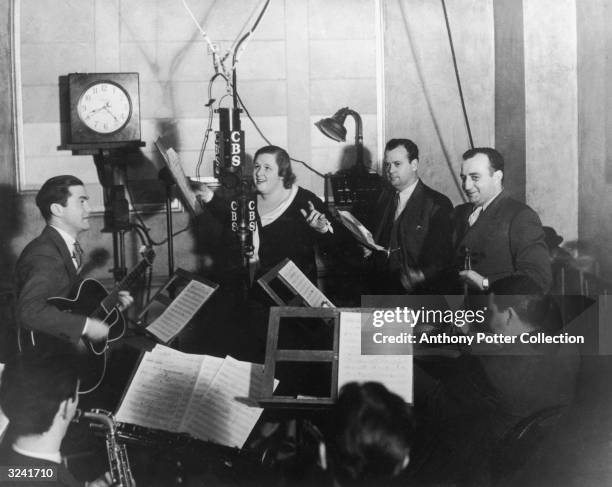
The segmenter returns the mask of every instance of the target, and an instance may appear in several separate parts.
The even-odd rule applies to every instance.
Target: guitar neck
[[[125,290],[131,290],[150,264],[147,260],[142,260],[139,264],[132,269],[130,273],[123,278],[109,293],[107,297],[102,300],[101,305],[104,309],[108,310],[112,308],[117,304],[119,292]]]

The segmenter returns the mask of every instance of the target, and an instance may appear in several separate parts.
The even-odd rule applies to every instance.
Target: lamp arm
[[[347,115],[351,115],[354,119],[356,132],[355,137],[355,145],[357,149],[356,168],[364,168],[363,141],[363,135],[362,120],[360,115],[355,111],[347,107],[345,109]]]

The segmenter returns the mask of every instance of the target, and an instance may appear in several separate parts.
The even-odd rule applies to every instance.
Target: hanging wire
[[[469,121],[466,108],[461,84],[453,42],[451,32],[447,11],[445,3],[445,0],[441,0],[442,5],[443,9],[446,26],[451,52],[455,74],[462,108],[470,145],[470,148],[474,149],[474,145]]]
[[[206,32],[202,27],[185,0],[182,0],[183,6],[202,35],[208,46],[213,56],[213,62],[215,71],[218,72],[219,64],[222,71],[224,74],[226,71],[223,62],[226,56],[222,59],[219,58],[218,54],[218,47],[212,42],[210,38]]]
[[[265,135],[255,121],[244,104],[237,90],[235,90],[236,96],[242,108],[249,119],[259,134],[265,142],[269,145],[274,145]],[[305,166],[306,168],[322,178],[326,178],[324,174],[318,171],[305,162],[301,160],[290,157],[290,160],[301,164]]]
[[[139,223],[133,223],[133,227],[137,232],[141,241],[146,242],[145,245],[154,246],[159,246],[163,245],[168,241],[167,237],[159,241],[154,240],[151,236],[149,230],[150,230],[146,225],[139,211],[137,211],[134,202],[135,201],[130,187],[126,182],[125,186],[129,197],[132,208],[132,212],[135,216]],[[173,233],[172,238],[188,230],[192,225],[191,219],[189,224],[181,229]]]
[[[220,77],[224,79],[229,90],[232,88],[227,77],[221,73],[217,73],[211,77],[208,87],[208,101],[206,105],[209,109],[207,128],[206,128],[203,141],[200,150],[196,167],[196,176],[199,180],[200,176],[200,172],[206,147],[208,142],[210,132],[212,131],[212,126],[214,115],[214,100],[212,97],[212,88],[216,79]]]
[[[270,0],[266,0],[264,5],[257,18],[249,31],[237,42],[232,45],[233,49],[233,53],[231,71],[235,70],[240,57],[246,48],[251,39],[252,35],[259,24],[270,3]],[[231,50],[226,53],[222,59],[222,63],[225,60],[231,51]],[[241,45],[246,41],[247,41],[245,45]]]
[[[206,147],[208,143],[210,131],[212,133],[212,126],[214,115],[214,104],[215,100],[212,97],[212,88],[215,81],[220,77],[225,80],[228,88],[228,92],[232,92],[247,116],[263,140],[269,145],[273,145],[260,128],[251,115],[237,91],[236,83],[231,82],[224,67],[224,63],[233,51],[231,71],[235,71],[240,57],[246,48],[269,6],[271,0],[266,0],[255,21],[247,33],[234,42],[231,47],[219,60],[224,72],[219,72],[215,69],[215,74],[210,78],[208,89],[208,102],[206,106],[209,108],[209,113],[207,126],[202,144],[200,150],[196,167],[196,177],[199,179]],[[182,0],[185,8],[191,17],[199,31],[202,33],[212,52],[214,58],[218,51],[217,47],[214,45],[189,8],[185,0]],[[294,162],[302,164],[309,170],[321,177],[325,178],[324,174],[318,171],[303,161],[295,158],[289,158]],[[218,102],[219,107],[224,98],[229,95],[225,94]],[[173,235],[186,231],[190,227],[186,227]],[[161,242],[155,242],[156,245],[162,244],[165,240]],[[145,224],[141,221],[143,228]]]

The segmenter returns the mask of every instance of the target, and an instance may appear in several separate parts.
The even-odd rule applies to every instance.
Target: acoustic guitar
[[[118,307],[119,301],[118,296],[120,291],[131,290],[145,272],[152,264],[156,254],[152,248],[146,248],[142,253],[142,259],[109,293],[100,282],[92,278],[81,281],[71,297],[50,297],[47,301],[62,311],[86,316],[100,320],[109,326],[108,338],[100,343],[94,343],[82,337],[77,349],[83,357],[84,364],[80,392],[82,394],[92,391],[100,384],[106,371],[108,348],[108,343],[118,340],[126,333],[126,321]],[[32,333],[31,341],[36,349],[39,336],[45,342],[41,335]]]

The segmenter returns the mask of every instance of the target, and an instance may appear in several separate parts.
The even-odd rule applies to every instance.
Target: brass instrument
[[[125,444],[119,444],[116,424],[112,413],[105,410],[97,409],[93,409],[89,411],[78,410],[73,421],[78,422],[81,418],[101,424],[105,432],[106,445],[109,463],[110,472],[113,487],[135,487],[136,484],[132,475]]]

